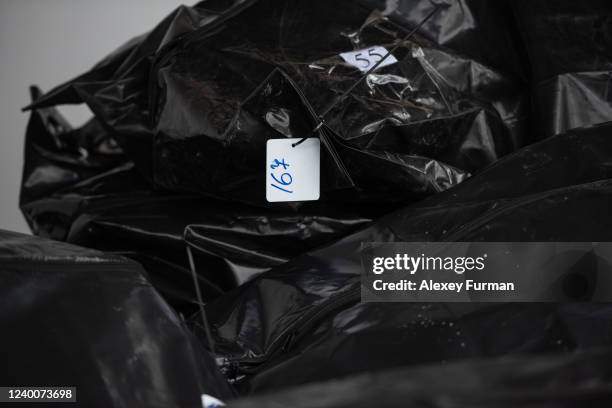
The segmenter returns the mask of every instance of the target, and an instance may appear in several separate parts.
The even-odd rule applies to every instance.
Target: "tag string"
[[[423,20],[405,36],[402,40],[398,42],[377,62],[348,88],[331,102],[318,117],[319,121],[311,133],[313,134],[319,130],[324,124],[324,117],[332,111],[334,107],[355,89],[363,80],[380,66],[386,58],[387,58],[405,42],[411,38],[423,25],[441,9],[441,5],[437,5],[429,14],[425,16]],[[307,136],[292,144],[291,147],[296,147],[305,141],[310,136]]]
[[[187,252],[189,263],[193,278],[197,299],[199,306],[206,337],[208,341],[211,353],[215,356],[215,345],[205,311],[197,274],[195,269],[195,265],[193,257],[190,246],[187,244]]]

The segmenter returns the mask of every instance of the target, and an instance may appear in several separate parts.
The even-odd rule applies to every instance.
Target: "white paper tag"
[[[373,66],[385,56],[388,52],[383,46],[374,46],[350,52],[341,53],[340,56],[348,63],[364,72],[368,71]],[[378,67],[378,68],[390,65],[396,63],[397,59],[391,54],[386,57]]]
[[[207,394],[201,394],[201,398],[202,406],[204,408],[217,408],[225,406],[225,403],[224,403],[216,398]]]
[[[267,141],[266,164],[266,197],[268,202],[282,202],[318,200],[320,196],[320,140],[316,137],[307,139],[295,147],[291,145],[301,140],[300,138],[280,139],[271,139]]]

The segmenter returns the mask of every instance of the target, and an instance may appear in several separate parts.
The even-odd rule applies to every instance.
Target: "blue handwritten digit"
[[[271,186],[276,188],[282,191],[289,193],[293,193],[294,192],[280,187],[274,184],[271,184]]]
[[[285,163],[285,159],[284,158],[281,160],[275,159],[274,162],[270,165],[271,169],[275,169],[280,166],[283,166],[284,170],[288,170],[287,169],[290,165]]]
[[[270,173],[272,178],[275,182],[284,186],[290,185],[292,182],[292,176],[288,173],[284,173],[280,176],[280,180],[272,173]],[[274,184],[271,185],[273,186],[280,190],[284,191],[288,193],[292,193],[293,191],[288,190]],[[288,178],[288,180],[285,179]]]
[[[272,173],[271,172],[271,177],[278,183],[282,185],[286,186],[292,183],[292,176],[288,173],[283,173],[280,178],[280,180],[276,178],[276,176]],[[289,181],[285,181],[285,176],[288,177]]]

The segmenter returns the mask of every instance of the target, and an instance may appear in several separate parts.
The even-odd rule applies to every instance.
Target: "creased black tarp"
[[[179,311],[192,312],[195,302],[184,248],[190,244],[206,302],[255,274],[274,268],[207,305],[224,374],[246,394],[371,370],[461,358],[576,350],[609,344],[612,332],[608,305],[590,304],[454,305],[358,304],[359,250],[362,241],[488,240],[493,241],[610,241],[611,162],[610,125],[570,131],[608,121],[609,89],[610,2],[598,1],[423,1],[257,1],[206,1],[176,10],[150,33],[130,42],[85,74],[41,96],[36,93],[26,144],[26,160],[20,206],[35,233],[125,254],[142,261],[154,283]],[[372,45],[391,46],[437,5],[442,8],[396,54],[399,62],[376,71],[331,111],[318,135],[322,141],[322,201],[287,205],[265,203],[262,166],[266,139],[309,135],[320,113],[361,74],[342,61],[338,53]],[[81,129],[71,129],[51,107],[66,103],[87,103],[96,117]],[[203,336],[198,315],[192,321],[197,334]],[[539,138],[540,143],[519,149]]]
[[[205,2],[192,8],[181,8],[138,44],[132,52],[108,57],[103,65],[120,66],[116,70],[98,68],[48,93],[34,103],[35,107],[84,102],[90,107],[102,125],[115,133],[115,137],[139,168],[151,176],[157,186],[173,190],[194,191],[218,197],[265,206],[263,172],[256,171],[262,161],[266,139],[308,135],[316,124],[317,116],[361,75],[361,71],[343,62],[338,53],[373,45],[390,46],[404,36],[407,28],[390,22],[373,9],[352,2],[296,1],[285,3],[263,0],[240,3],[211,21]],[[352,202],[356,199],[395,202],[412,201],[455,185],[471,173],[523,144],[514,127],[523,117],[521,81],[416,36],[395,51],[399,63],[379,69],[328,113],[326,126],[317,134],[323,140],[322,169],[323,201]],[[160,47],[154,34],[169,29],[167,21],[187,19],[190,23],[183,33]]]
[[[300,212],[254,208],[238,203],[221,202],[214,199],[185,194],[170,194],[156,191],[140,174],[109,133],[94,119],[79,129],[73,129],[54,108],[41,108],[32,112],[27,132],[25,162],[20,202],[21,208],[33,231],[39,235],[125,255],[137,260],[144,265],[153,283],[173,306],[189,314],[194,310],[195,294],[186,254],[187,241],[196,248],[196,260],[203,292],[208,300],[257,273],[283,262],[307,250],[332,241],[370,222],[369,210],[347,204],[342,210],[323,206],[317,210],[304,209]],[[34,99],[39,92],[33,88]],[[186,238],[183,233],[190,224]]]
[[[230,403],[228,407],[270,408],[274,407],[363,408],[369,407],[454,408],[494,407],[551,408],[608,407],[612,398],[612,355],[608,349],[571,354],[475,360],[442,365],[436,364],[412,368],[391,370],[374,374],[370,373],[323,383],[311,384],[261,396],[256,396]]]
[[[307,136],[316,124],[316,117],[343,91],[362,75],[361,71],[343,62],[338,53],[375,45],[389,46],[406,33],[353,2],[294,1],[290,3],[259,1],[236,17],[228,20],[211,32],[197,33],[159,59],[155,68],[160,75],[156,122],[158,131],[155,138],[155,182],[164,187],[199,191],[264,205],[263,173],[254,170],[262,162],[265,141],[270,138]],[[467,172],[480,168],[515,148],[519,143],[510,136],[497,111],[468,92],[459,92],[435,67],[439,65],[462,66],[459,57],[416,38],[396,50],[397,64],[381,68],[332,109],[326,118],[327,126],[318,135],[324,143],[322,187],[323,199],[350,202],[356,198],[392,201],[404,201],[445,189],[462,180]],[[515,96],[517,88],[501,74],[488,76],[483,87],[494,91],[496,97]],[[187,94],[191,103],[188,109],[176,109],[184,103]],[[185,126],[177,131],[178,114]],[[216,158],[211,161],[200,160],[204,156]]]
[[[478,0],[437,0],[433,1],[413,0],[388,1],[384,0],[357,0],[362,4],[378,10],[393,23],[406,27],[415,27],[437,6],[440,10],[418,30],[420,35],[436,44],[443,53],[452,50],[454,55],[452,63],[445,63],[445,58],[435,58],[433,64],[444,80],[457,90],[471,94],[491,102],[510,131],[512,138],[520,143],[526,144],[531,142],[531,133],[526,129],[528,91],[527,86],[529,66],[523,53],[523,47],[516,30],[512,6],[516,2],[500,0],[493,2]]]
[[[218,371],[215,363],[147,280],[140,265],[124,258],[63,243],[0,230],[0,320],[3,324],[0,339],[1,360],[0,381],[4,386],[76,386],[78,407],[179,407],[192,408],[200,406],[200,395],[204,393],[225,399],[232,397],[233,392]]]
[[[612,169],[609,158],[612,153],[611,124],[557,136],[523,149],[501,160],[468,181],[446,192],[382,218],[370,227],[330,246],[304,255],[261,275],[206,306],[207,314],[212,323],[217,352],[225,358],[224,371],[244,390],[257,391],[335,377],[357,372],[425,362],[504,354],[568,350],[608,344],[612,331],[608,305],[586,304],[450,304],[360,303],[360,250],[362,242],[429,241],[609,241],[611,237]]]
[[[284,4],[265,0],[228,3],[204,1],[193,7],[180,7],[149,33],[133,40],[100,62],[90,71],[43,95],[34,90],[32,115],[27,134],[24,172],[20,206],[35,234],[125,254],[145,264],[153,282],[174,306],[189,312],[195,303],[182,234],[188,225],[187,240],[195,249],[196,263],[206,298],[210,299],[259,272],[339,238],[403,204],[435,194],[464,180],[467,175],[524,144],[516,129],[524,116],[522,81],[514,71],[496,69],[418,36],[400,47],[396,54],[400,62],[374,72],[356,91],[332,110],[320,135],[325,146],[322,157],[323,202],[272,205],[264,202],[264,173],[259,171],[266,139],[308,134],[316,124],[316,114],[362,74],[342,61],[338,53],[369,45],[388,45],[405,35],[406,27],[388,20],[372,8],[345,1],[335,4],[301,1]],[[85,103],[96,116],[82,128],[74,129],[53,109],[54,104]],[[279,35],[269,35],[273,26]]]
[[[569,129],[590,126],[612,120],[612,3],[605,0],[576,1],[568,0],[521,0],[513,3],[518,29],[523,39],[524,46],[528,54],[532,75],[532,88],[536,118],[535,122],[544,137],[565,132]]]

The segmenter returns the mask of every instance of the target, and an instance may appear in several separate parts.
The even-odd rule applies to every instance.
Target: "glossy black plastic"
[[[197,407],[204,393],[224,399],[233,397],[233,391],[218,371],[214,360],[195,339],[185,325],[149,283],[140,265],[124,258],[55,241],[0,230],[0,320],[3,326],[0,341],[2,360],[0,380],[4,386],[75,386],[78,406],[97,407]]]
[[[360,303],[361,244],[365,242],[447,241],[609,241],[612,237],[612,169],[609,158],[612,153],[611,124],[553,137],[512,154],[455,188],[381,218],[371,226],[319,251],[312,251],[267,272],[207,305],[207,314],[212,323],[217,352],[225,358],[224,371],[245,392],[256,392],[369,370],[463,358],[550,351],[567,351],[585,347],[605,346],[612,331],[607,314],[608,306],[593,304],[456,304]]]
[[[155,190],[136,169],[134,163],[115,142],[115,138],[94,119],[79,129],[73,129],[54,108],[40,108],[32,111],[26,138],[26,154],[20,203],[22,210],[35,234],[128,256],[142,263],[154,285],[174,307],[188,315],[195,310],[196,298],[186,250],[188,244],[193,247],[201,286],[206,298],[211,299],[258,273],[313,248],[323,245],[366,225],[371,221],[371,212],[382,211],[383,206],[373,211],[359,205],[347,206],[342,210],[323,205],[313,209],[305,208],[300,212],[255,208],[239,203],[226,202],[190,194],[172,194]],[[38,91],[33,89],[34,100],[38,97]]]
[[[532,73],[532,90],[537,124],[543,136],[547,136],[562,133],[569,129],[590,126],[612,120],[612,94],[610,90],[610,80],[612,73],[612,5],[608,0],[590,0],[586,2],[577,2],[569,0],[523,0],[514,3],[517,25],[527,52]]]
[[[393,408],[449,408],[494,407],[505,408],[516,407],[549,408],[608,407],[612,397],[610,389],[612,379],[610,368],[612,363],[610,351],[597,350],[572,354],[553,354],[536,356],[489,359],[478,359],[441,365],[435,364],[409,368],[390,370],[379,373],[366,373],[356,376],[312,384],[243,399],[230,404],[234,408],[311,407],[315,405],[322,408],[361,407],[383,406]]]
[[[610,96],[611,2],[602,0],[558,0],[492,1],[470,0],[329,1],[215,0],[177,9],[149,33],[131,41],[84,74],[44,94],[34,90],[20,205],[34,233],[129,256],[141,262],[154,285],[175,309],[189,316],[190,327],[211,351],[212,345],[201,326],[186,250],[191,249],[222,372],[243,395],[361,373],[431,363],[430,374],[482,380],[472,405],[494,402],[494,406],[536,404],[540,397],[554,406],[562,392],[588,406],[590,396],[552,373],[557,366],[589,384],[607,384],[609,372],[599,365],[593,348],[605,348],[600,357],[606,360],[612,331],[607,304],[359,304],[360,249],[362,242],[425,241],[611,241],[612,153]],[[267,139],[310,136],[324,111],[333,104],[323,126],[313,134],[321,139],[322,194],[319,202],[279,204],[266,203],[263,166]],[[339,53],[376,45],[392,48],[435,7],[440,10],[393,54],[399,61],[371,73],[346,99],[338,98],[362,73],[340,58]],[[95,117],[82,128],[73,129],[52,107],[68,103],[86,103]],[[428,383],[412,383],[410,369],[395,376],[397,389],[380,388],[393,397],[408,397],[402,387],[427,389]],[[338,397],[354,392],[363,398],[351,405],[377,399],[359,386],[360,378],[331,387]],[[530,354],[519,362],[461,363],[446,371],[440,366],[448,361]],[[544,396],[516,384],[526,381],[554,389]],[[277,397],[287,405],[308,404],[290,392]],[[339,401],[322,385],[311,388],[325,395],[327,407]],[[275,396],[252,399],[253,406],[275,405]],[[517,403],[514,395],[494,393],[501,388],[528,395]],[[585,349],[589,352],[575,361],[569,353]],[[468,376],[481,367],[492,376]],[[522,364],[528,367],[515,378],[510,374]],[[466,401],[449,394],[458,407]],[[434,406],[431,394],[418,394]],[[560,352],[558,357],[535,356]]]
[[[376,45],[390,47],[406,35],[407,28],[390,20],[372,7],[350,1],[330,2],[301,0],[283,4],[268,0],[238,2],[213,19],[204,2],[192,8],[180,8],[172,17],[173,23],[182,22],[180,36],[167,18],[128,52],[112,55],[88,73],[57,88],[35,101],[34,108],[64,103],[86,103],[146,176],[151,176],[156,186],[171,190],[197,192],[225,199],[274,208],[283,206],[265,202],[264,173],[259,171],[265,155],[265,143],[269,138],[302,137],[312,134],[322,112],[334,101],[334,107],[325,118],[326,126],[314,134],[323,141],[322,166],[322,202],[373,202],[406,203],[443,190],[462,181],[468,175],[524,144],[516,128],[524,118],[521,81],[483,64],[457,54],[417,35],[394,51],[398,63],[378,69],[342,101],[336,98],[363,74],[342,60],[339,53]],[[159,44],[158,33],[165,31],[173,40]]]

